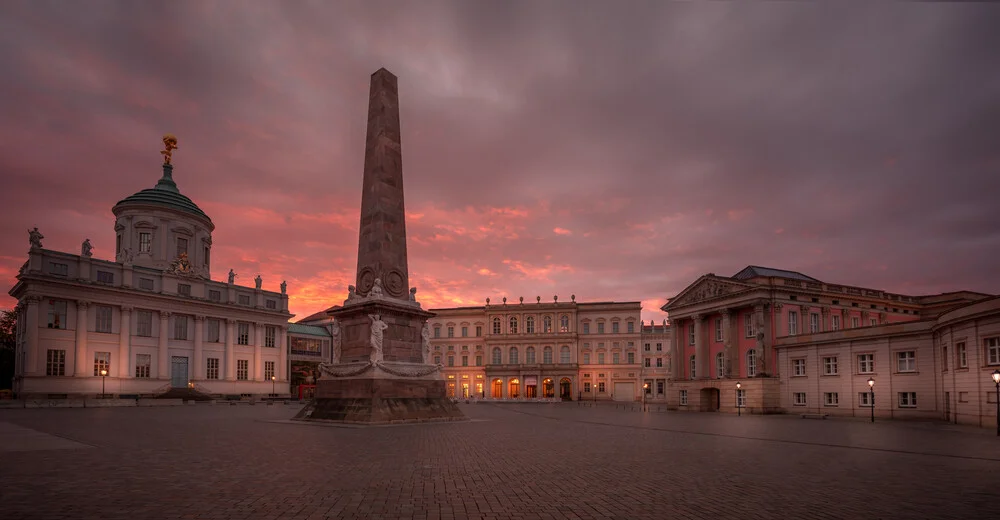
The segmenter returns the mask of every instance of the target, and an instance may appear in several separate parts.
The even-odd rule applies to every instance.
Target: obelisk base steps
[[[335,422],[357,424],[388,424],[467,420],[456,404],[446,397],[445,380],[395,379],[352,379],[320,380],[317,385],[316,397],[293,418],[302,421]]]

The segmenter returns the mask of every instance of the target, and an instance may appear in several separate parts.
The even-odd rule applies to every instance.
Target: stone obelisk
[[[397,77],[382,67],[371,76],[356,280],[341,308],[331,311],[339,331],[333,337],[334,363],[321,365],[315,398],[295,419],[371,424],[441,420],[460,420],[465,418],[457,406],[446,397],[445,382],[438,365],[430,363],[429,331],[426,321],[435,314],[423,310],[415,298],[415,288],[408,290],[408,274]]]

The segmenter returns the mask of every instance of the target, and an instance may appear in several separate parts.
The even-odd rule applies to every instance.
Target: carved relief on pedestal
[[[386,293],[393,297],[401,298],[407,295],[405,283],[403,275],[398,269],[393,269],[385,274],[384,287]]]

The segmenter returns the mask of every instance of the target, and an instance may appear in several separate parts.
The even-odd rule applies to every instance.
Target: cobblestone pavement
[[[280,518],[493,519],[820,519],[989,518],[1000,508],[1000,439],[981,431],[891,422],[814,421],[797,418],[626,411],[610,406],[585,407],[567,404],[462,405],[472,422],[355,428],[287,423],[298,406],[192,406],[188,407],[0,410],[0,517],[7,519],[276,519]]]

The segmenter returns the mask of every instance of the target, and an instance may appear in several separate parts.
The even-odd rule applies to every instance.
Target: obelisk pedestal
[[[375,424],[466,419],[464,415],[448,397],[439,365],[429,363],[430,347],[426,321],[435,314],[422,310],[413,290],[408,290],[408,277],[397,78],[383,68],[372,74],[361,208],[356,286],[350,286],[348,298],[342,307],[330,312],[339,327],[339,336],[334,336],[335,363],[321,365],[315,397],[295,418],[301,420]]]

